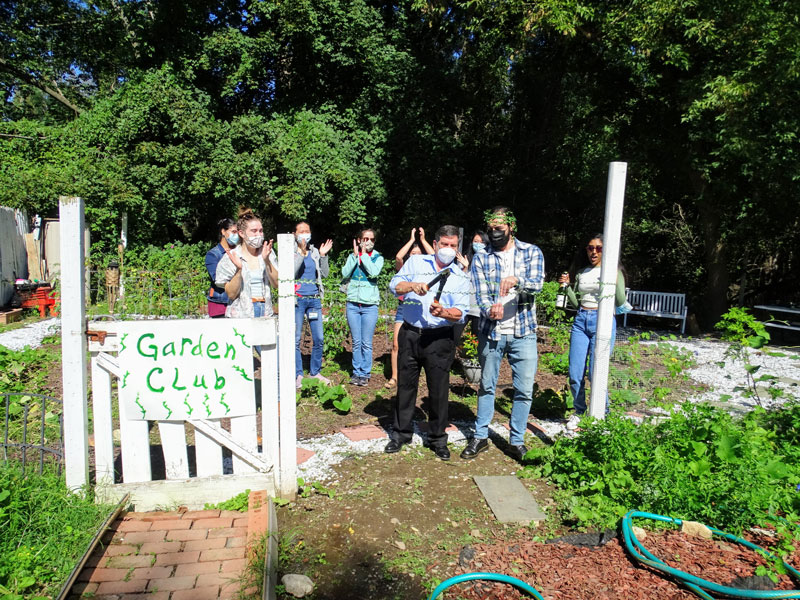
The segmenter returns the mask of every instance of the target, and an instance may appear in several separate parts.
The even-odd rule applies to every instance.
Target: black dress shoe
[[[509,455],[517,461],[521,462],[524,456],[528,450],[526,446],[521,444],[522,445],[511,445],[509,451]]]
[[[431,446],[431,449],[436,456],[438,458],[444,461],[449,461],[451,456],[448,446]]]
[[[403,445],[404,444],[393,439],[388,442],[383,451],[388,454],[395,453],[400,451]]]
[[[480,439],[472,438],[460,455],[461,458],[467,460],[475,458],[479,453],[489,449],[489,443],[487,438]]]

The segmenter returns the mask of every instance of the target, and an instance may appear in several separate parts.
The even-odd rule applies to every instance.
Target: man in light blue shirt
[[[437,230],[434,243],[435,255],[412,255],[390,282],[390,289],[395,295],[404,295],[403,314],[404,321],[398,335],[398,390],[394,413],[394,428],[391,439],[385,449],[386,454],[399,451],[403,445],[411,441],[413,433],[413,414],[415,409],[420,371],[425,369],[430,402],[428,445],[440,460],[450,460],[446,430],[448,422],[449,372],[455,355],[454,324],[463,322],[469,307],[470,286],[469,279],[454,262],[459,240],[458,228],[446,224]],[[447,269],[450,273],[436,284],[431,282]]]

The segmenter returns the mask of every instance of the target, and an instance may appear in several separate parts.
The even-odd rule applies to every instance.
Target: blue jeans
[[[482,370],[478,399],[475,439],[484,439],[488,438],[488,427],[494,414],[495,402],[495,392],[500,366],[504,355],[507,355],[512,371],[514,392],[510,421],[510,445],[522,445],[530,411],[538,357],[537,350],[537,336],[533,334],[520,338],[509,335],[502,335],[499,340],[491,340],[485,335],[479,332],[478,339],[479,360]]]
[[[259,318],[265,315],[265,302],[253,302],[253,318]],[[252,348],[258,353],[259,357],[261,353],[261,345],[256,345]]]
[[[309,372],[311,376],[318,374],[321,368],[322,362],[323,340],[323,323],[321,301],[319,297],[307,297],[299,296],[296,303],[295,314],[295,320],[296,332],[295,336],[296,356],[296,376],[303,375],[303,368],[300,347],[304,317],[308,316],[312,337],[312,348]]]
[[[569,382],[573,400],[573,406],[576,414],[580,415],[586,412],[585,385],[585,378],[591,379],[597,327],[597,310],[591,310],[579,309],[572,326],[570,341],[569,364]],[[613,351],[616,334],[616,319],[612,317],[612,330],[610,351]],[[606,395],[606,412],[608,412],[608,395]]]
[[[371,373],[374,332],[378,316],[378,306],[373,304],[366,304],[346,302],[346,315],[352,338],[352,356],[353,376],[369,378]]]

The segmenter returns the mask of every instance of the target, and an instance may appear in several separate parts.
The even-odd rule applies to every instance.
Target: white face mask
[[[297,234],[297,238],[298,242],[301,242],[307,245],[309,242],[311,238],[311,234],[309,233],[300,233],[302,234]]]
[[[258,235],[256,236],[250,237],[246,239],[246,243],[253,248],[259,248],[263,245],[264,241],[264,235]]]
[[[454,261],[456,254],[456,250],[452,248],[448,247],[442,247],[437,250],[436,255],[437,259],[444,265],[448,265]]]
[[[363,244],[363,250],[368,253],[372,251],[374,248],[374,242],[370,240],[371,241],[364,241]]]

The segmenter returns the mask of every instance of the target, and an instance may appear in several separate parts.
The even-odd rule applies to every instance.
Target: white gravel
[[[44,338],[59,332],[61,326],[59,318],[51,318],[0,334],[0,345],[12,350],[18,351],[27,347],[36,348],[40,346]]]
[[[748,396],[747,374],[744,361],[725,355],[730,347],[728,343],[715,340],[688,340],[668,342],[672,345],[693,353],[696,365],[688,371],[689,377],[697,382],[709,386],[709,391],[687,398],[692,402],[722,402],[730,406],[732,410],[738,412],[754,409],[758,404],[757,398]],[[800,353],[769,346],[758,350],[746,348],[748,363],[760,367],[754,374],[755,379],[766,375],[775,377],[775,379],[758,383],[758,391],[762,406],[769,408],[783,404],[791,395],[800,399]],[[783,395],[773,399],[767,390],[771,385],[783,391]]]

